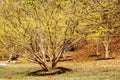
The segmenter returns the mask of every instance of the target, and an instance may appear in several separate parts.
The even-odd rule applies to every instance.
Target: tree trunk
[[[96,54],[98,57],[99,53],[99,45],[100,44],[96,43]]]
[[[55,69],[56,65],[55,61],[54,63],[53,61],[51,67],[52,70]]]
[[[105,51],[105,59],[108,59],[109,57],[109,43],[107,42],[108,43],[104,43]]]
[[[50,70],[48,66],[44,63],[39,63],[43,70],[45,71],[49,71]]]
[[[52,62],[51,66],[46,65],[48,64],[40,63],[40,65],[44,71],[50,72],[51,71],[55,69],[56,65],[56,63],[54,62]]]
[[[11,62],[13,56],[14,50],[14,46],[11,50],[8,62]]]

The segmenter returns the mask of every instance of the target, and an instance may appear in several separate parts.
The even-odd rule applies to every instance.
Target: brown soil
[[[76,51],[66,53],[66,56],[70,56],[76,61],[85,61],[100,60],[104,60],[104,54],[105,52],[103,44],[100,44],[99,47],[99,54],[97,57],[95,53],[96,53],[96,47],[95,43],[94,43],[91,41],[86,41],[79,43],[77,50],[74,50]],[[120,37],[116,38],[113,38],[111,42],[109,47],[110,57],[108,60],[111,59],[120,59]]]

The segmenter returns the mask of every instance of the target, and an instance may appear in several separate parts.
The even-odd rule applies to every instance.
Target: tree
[[[2,26],[1,25],[1,30],[2,32],[0,38],[2,39],[0,39],[3,44],[5,49],[6,49],[7,52],[5,53],[9,53],[9,57],[10,55],[9,59],[9,61],[11,57],[15,55],[13,53],[17,54],[15,51],[15,49],[16,47],[21,45],[24,44],[23,35],[24,32],[23,27],[20,21],[24,20],[23,19],[23,16],[24,12],[21,12],[21,9],[24,7],[19,6],[21,4],[18,2],[14,2],[16,1],[11,2],[8,0],[4,0],[6,1],[1,1],[0,4],[1,4],[0,8],[3,8],[1,9],[0,10],[0,17],[1,21],[0,23]],[[17,5],[20,7],[15,7],[13,6],[18,6]],[[20,20],[21,19],[23,20]]]
[[[88,19],[91,19],[90,23],[89,21],[90,25],[90,26],[94,26],[88,29],[93,32],[91,34],[96,37],[92,38],[95,39],[96,41],[96,39],[103,43],[105,50],[105,59],[109,58],[109,46],[112,36],[116,35],[112,33],[115,32],[113,31],[117,32],[115,28],[117,23],[119,22],[116,20],[120,19],[117,17],[115,17],[119,15],[115,15],[119,12],[117,9],[118,6],[116,5],[117,1],[117,0],[111,1],[107,0],[105,1],[93,0],[89,1],[91,2],[87,2],[86,1],[87,5],[92,9],[89,11],[90,15],[88,15]],[[99,34],[96,36],[94,35]]]
[[[72,1],[61,1],[51,0],[47,1],[41,0],[29,0],[25,1],[20,1],[12,3],[8,1],[8,3],[4,2],[4,4],[6,4],[5,10],[4,8],[1,13],[1,17],[4,18],[5,22],[7,22],[8,26],[11,26],[7,29],[10,29],[6,32],[10,32],[5,34],[10,35],[12,36],[10,37],[14,37],[12,42],[14,42],[17,46],[21,46],[25,48],[31,55],[32,57],[29,59],[33,60],[41,66],[43,70],[48,71],[54,70],[56,66],[59,61],[61,54],[62,56],[63,49],[70,46],[80,40],[81,37],[79,36],[77,32],[79,28],[78,24],[80,23],[75,19],[75,18],[73,13],[71,13],[72,9],[71,8],[74,4],[74,0]],[[6,40],[10,40],[6,37],[5,38]],[[10,7],[9,7],[9,11],[7,6],[12,6]],[[6,25],[5,28],[6,28],[8,27]],[[15,7],[13,6],[18,5]],[[6,41],[9,43],[11,42]],[[69,11],[66,10],[70,9],[69,10]]]
[[[40,64],[43,69],[44,70],[49,71],[55,69],[55,67],[59,61],[60,57],[62,54],[64,48],[68,47],[73,44],[77,42],[80,38],[76,31],[76,30],[78,27],[78,23],[72,19],[70,19],[74,17],[69,16],[73,14],[68,14],[71,12],[66,12],[65,8],[66,9],[68,9],[74,4],[70,1],[56,1],[52,0],[50,1],[46,1],[42,2],[38,1],[36,4],[34,1],[29,9],[27,6],[28,12],[29,13],[31,14],[27,16],[30,17],[31,17],[31,22],[29,22],[30,24],[26,31],[26,35],[30,36],[29,37],[29,42],[30,40],[29,47],[30,45],[29,49],[27,46],[27,50],[31,52],[34,57],[33,61],[34,60]],[[49,67],[48,64],[48,60],[50,60],[51,65]],[[65,2],[67,3],[69,4],[65,4]],[[33,24],[33,25],[31,24],[32,22]],[[29,26],[32,25],[31,27]],[[39,5],[40,4],[42,5]],[[64,15],[65,14],[67,15]]]

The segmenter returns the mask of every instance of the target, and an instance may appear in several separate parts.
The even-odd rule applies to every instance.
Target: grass
[[[108,61],[102,60],[104,61],[100,61],[84,62],[61,62],[57,65],[60,66],[61,66],[72,69],[72,71],[71,72],[67,72],[63,74],[50,76],[28,76],[27,74],[29,73],[40,69],[39,65],[31,63],[27,64],[10,64],[6,67],[0,67],[0,80],[120,80],[120,61],[114,60],[106,60]]]

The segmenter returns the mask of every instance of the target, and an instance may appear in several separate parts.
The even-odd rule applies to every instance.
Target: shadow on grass
[[[49,71],[40,70],[36,70],[38,71],[31,72],[26,75],[30,76],[50,76],[58,74],[62,74],[67,72],[71,72],[72,70],[72,69],[61,67],[56,67],[55,70],[51,71],[47,72]]]
[[[59,61],[61,62],[66,61],[73,61],[73,57],[72,59],[71,56],[67,56],[64,58],[61,56]],[[47,62],[50,62],[50,59],[47,59]]]
[[[110,58],[100,58],[95,60],[111,60],[116,58],[114,57]]]
[[[87,57],[98,57],[102,55],[100,55],[90,55]]]
[[[60,59],[59,62],[69,61],[73,61],[73,59],[71,58],[69,59]]]
[[[71,58],[71,56],[64,56],[67,58]],[[62,56],[59,58],[64,58]]]
[[[65,58],[61,57],[59,61],[61,62],[68,61],[73,61],[73,58],[70,56],[65,56]]]

